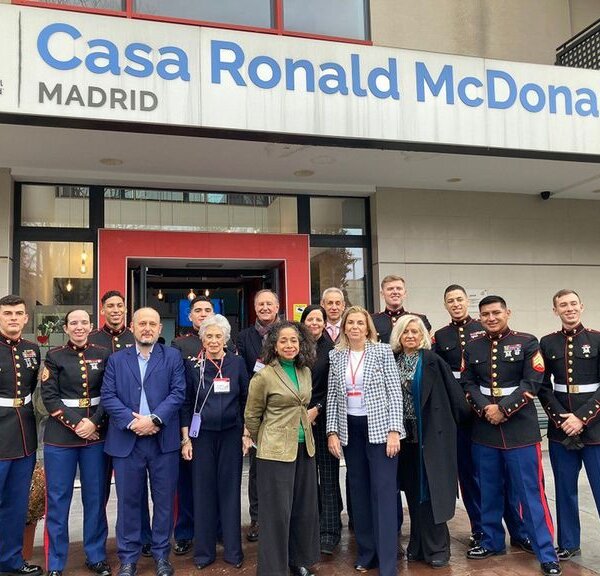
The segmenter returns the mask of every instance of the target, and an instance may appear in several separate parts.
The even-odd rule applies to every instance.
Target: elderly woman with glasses
[[[411,531],[407,554],[408,561],[423,561],[436,568],[447,566],[450,555],[450,540],[446,522],[454,516],[457,488],[457,464],[456,457],[457,423],[469,414],[465,397],[449,366],[431,350],[431,341],[422,320],[415,315],[405,315],[397,322],[392,331],[390,342],[395,355],[403,393],[406,437],[403,441],[400,475],[401,485],[406,494],[411,521],[410,525]]]
[[[244,361],[241,357],[225,352],[225,347],[230,337],[230,324],[224,316],[217,314],[205,319],[200,327],[199,334],[202,344],[199,355],[185,360],[187,388],[186,401],[182,410],[182,457],[186,460],[192,460],[194,515],[194,561],[197,569],[202,569],[213,563],[216,557],[217,532],[219,521],[222,529],[225,562],[241,568],[243,560],[241,537],[241,506],[242,454],[252,445],[243,429],[243,418],[248,388],[248,377]]]

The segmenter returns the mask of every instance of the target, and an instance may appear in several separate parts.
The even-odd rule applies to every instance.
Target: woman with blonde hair
[[[405,315],[394,326],[390,339],[390,343],[395,354],[404,399],[403,414],[406,437],[403,442],[402,461],[400,468],[400,484],[406,495],[411,520],[410,527],[410,539],[407,551],[407,561],[424,561],[435,568],[447,566],[450,555],[450,540],[446,522],[454,516],[457,487],[456,441],[457,435],[456,424],[469,413],[465,397],[449,366],[431,350],[431,340],[421,318],[413,315]]]
[[[327,406],[327,430],[329,451],[337,458],[341,458],[342,446],[346,462],[350,495],[353,508],[353,520],[358,552],[355,569],[364,572],[378,565],[380,576],[395,576],[397,572],[397,507],[396,484],[398,455],[400,451],[400,441],[404,436],[402,416],[402,394],[399,377],[390,345],[376,342],[376,331],[369,314],[363,307],[353,306],[345,311],[341,323],[339,341],[330,354]]]

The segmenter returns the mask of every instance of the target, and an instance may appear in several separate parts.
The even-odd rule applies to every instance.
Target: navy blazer
[[[137,435],[127,428],[133,418],[132,412],[139,412],[141,393],[141,378],[136,347],[133,346],[110,355],[104,375],[101,393],[101,402],[109,416],[109,424],[105,444],[105,452],[111,456],[122,457],[128,456],[134,448]],[[179,411],[184,401],[186,388],[183,362],[179,351],[156,343],[147,366],[144,383],[147,401],[151,412],[162,420],[163,426],[157,435],[160,448],[163,453],[180,450],[180,428]]]
[[[239,332],[236,343],[238,355],[244,358],[248,375],[252,377],[254,373],[254,367],[257,359],[261,358],[261,354],[263,345],[263,338],[256,329],[255,326],[251,326]]]

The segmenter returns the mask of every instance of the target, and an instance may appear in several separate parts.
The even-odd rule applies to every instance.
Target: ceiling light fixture
[[[187,296],[187,299],[191,301],[192,300],[196,298],[196,294],[191,287],[190,290]]]
[[[294,176],[303,178],[312,176],[316,173],[312,170],[304,169],[299,169],[301,170],[296,170],[293,174]]]
[[[98,161],[103,165],[106,166],[120,166],[124,164],[124,161],[120,159],[116,158],[103,158]]]
[[[164,294],[163,294],[161,289],[160,288],[157,294],[157,298],[160,302],[161,301],[164,299]]]

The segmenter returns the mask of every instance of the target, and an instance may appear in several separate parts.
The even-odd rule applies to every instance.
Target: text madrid
[[[249,59],[241,45],[233,41],[212,40],[210,58],[211,82],[216,85],[227,83],[242,87],[254,86],[266,90],[284,88],[289,91],[319,92],[323,94],[401,100],[398,58],[388,58],[386,65],[367,69],[363,66],[360,54],[350,54],[346,62],[329,61],[316,64],[308,59],[283,58],[279,60],[267,55],[258,55]],[[550,84],[545,86],[530,81],[520,85],[510,73],[497,69],[487,69],[483,78],[472,76],[458,77],[452,65],[448,63],[434,73],[422,61],[415,61],[414,66],[416,100],[423,103],[433,98],[442,98],[448,106],[460,102],[468,107],[506,110],[518,105],[530,113],[546,111],[553,114],[599,117],[598,96],[592,88]],[[73,70],[82,66],[94,74],[126,75],[143,79],[156,74],[164,80],[189,82],[191,78],[188,56],[184,50],[175,46],[154,47],[140,42],[133,42],[122,48],[108,39],[94,38],[86,41],[76,27],[63,23],[53,23],[42,29],[37,40],[38,52],[46,64],[58,70]],[[81,57],[73,55],[67,59],[52,52],[50,45],[55,35],[70,37]],[[40,101],[52,95],[57,100],[60,92],[46,89],[39,92]],[[77,104],[83,104],[83,99],[75,98]],[[155,108],[154,101],[148,108]]]

